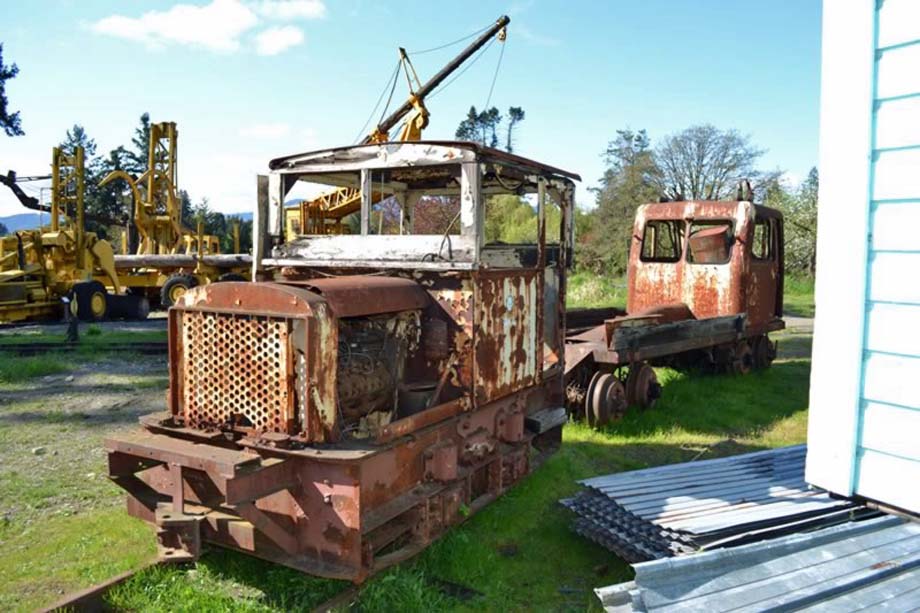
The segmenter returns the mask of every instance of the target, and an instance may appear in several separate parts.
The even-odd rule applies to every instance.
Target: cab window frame
[[[729,264],[732,260],[734,251],[734,247],[737,237],[735,233],[736,229],[735,220],[728,218],[707,218],[703,219],[689,219],[688,222],[686,238],[685,260],[688,264],[695,265],[700,265],[719,266]],[[727,247],[726,256],[724,259],[716,262],[706,262],[694,261],[691,242],[695,228],[697,232],[707,228],[718,227],[725,226],[729,227],[730,237]]]
[[[751,232],[751,245],[750,250],[752,259],[761,262],[773,262],[776,258],[776,233],[774,220],[764,217],[760,218],[755,218]],[[765,227],[767,230],[767,250],[765,255],[758,248],[758,238],[757,231],[758,227]],[[764,241],[760,241],[761,247]]]
[[[645,219],[640,240],[639,260],[645,263],[679,263],[683,257],[685,249],[685,232],[687,225],[685,219],[673,218]],[[665,227],[670,229],[671,245],[674,249],[674,256],[668,256],[654,255],[660,245],[660,236],[653,237],[653,255],[646,255],[646,244],[649,238],[649,232],[650,226],[656,228]],[[678,234],[675,241],[674,233]]]

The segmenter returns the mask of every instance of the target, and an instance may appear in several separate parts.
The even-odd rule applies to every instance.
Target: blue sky
[[[197,200],[206,195],[217,210],[250,211],[255,198],[255,174],[266,169],[268,159],[294,152],[352,143],[396,63],[398,46],[424,50],[477,31],[505,12],[512,18],[492,105],[524,107],[527,115],[518,132],[516,152],[582,174],[579,204],[592,205],[591,187],[603,173],[602,152],[619,127],[645,128],[654,139],[699,122],[739,130],[767,151],[761,166],[784,169],[795,182],[817,163],[820,44],[820,0],[546,0],[491,2],[324,0],[196,0],[145,2],[49,0],[5,3],[0,31],[5,63],[17,62],[21,74],[6,86],[12,109],[21,111],[26,137],[0,137],[0,172],[47,173],[51,150],[73,123],[81,123],[103,152],[129,141],[141,112],[148,111],[154,121],[177,121],[179,129],[179,183]],[[426,138],[450,138],[470,105],[484,105],[499,56],[497,43],[450,87],[427,103],[432,115]],[[462,47],[457,46],[413,59],[423,81]],[[0,193],[0,216],[24,211],[4,188]],[[401,80],[394,99],[401,102],[407,92]]]

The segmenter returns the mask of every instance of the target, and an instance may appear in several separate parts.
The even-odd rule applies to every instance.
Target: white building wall
[[[812,371],[806,480],[845,496],[855,494],[920,513],[920,0],[826,0],[823,19],[820,175],[815,339]]]

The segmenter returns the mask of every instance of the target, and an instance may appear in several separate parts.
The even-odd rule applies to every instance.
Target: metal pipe
[[[53,161],[52,186],[51,209],[51,232],[59,232],[59,206],[58,199],[60,192],[60,165],[61,149],[56,146],[53,150]]]

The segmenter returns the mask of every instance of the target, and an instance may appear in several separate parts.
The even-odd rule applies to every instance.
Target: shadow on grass
[[[770,369],[739,376],[683,373],[665,369],[659,372],[663,389],[661,398],[652,410],[642,411],[631,408],[623,419],[607,426],[603,431],[608,434],[629,437],[646,437],[677,429],[692,433],[725,435],[731,437],[750,436],[807,407],[810,370],[810,362],[802,360],[774,363]]]
[[[778,336],[774,339],[778,342],[778,354],[780,359],[810,359],[812,354],[813,338],[812,334],[800,334],[793,332]]]
[[[786,317],[790,317],[813,318],[815,315],[815,308],[813,304],[784,304],[783,309],[783,315]]]
[[[140,417],[153,411],[149,406],[141,406],[135,407],[114,405],[96,409],[78,410],[70,411],[58,409],[45,410],[39,409],[0,413],[0,425],[7,426],[46,424],[66,424],[90,427],[130,423],[137,424]]]

